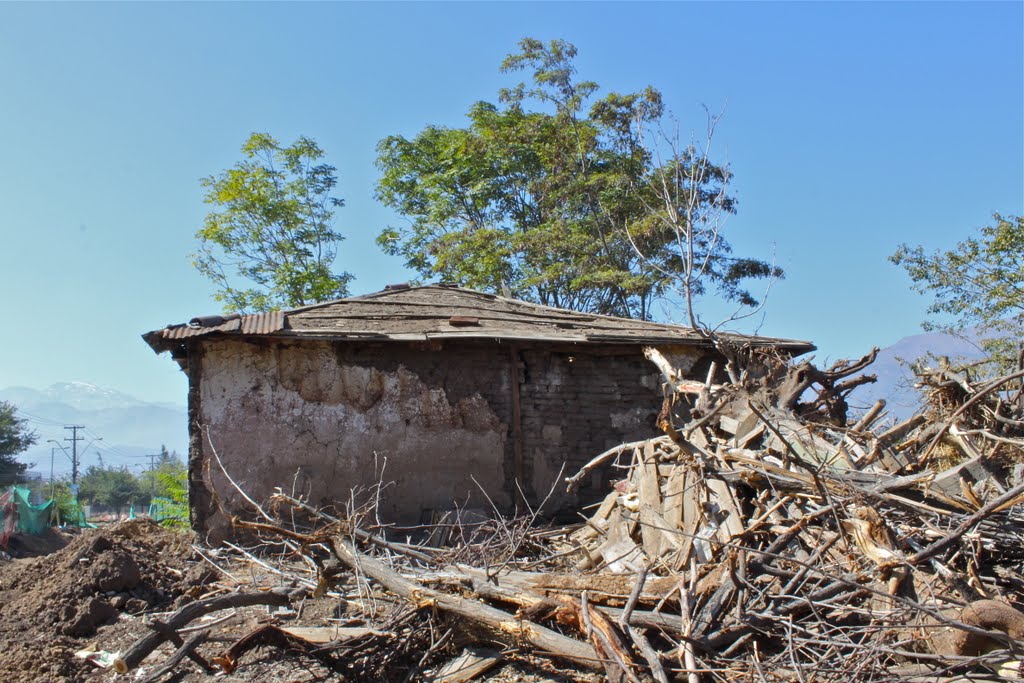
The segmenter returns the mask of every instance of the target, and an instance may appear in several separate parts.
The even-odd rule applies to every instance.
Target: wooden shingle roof
[[[264,336],[335,340],[424,341],[454,339],[484,339],[581,344],[623,344],[654,345],[661,344],[704,345],[708,341],[689,327],[576,312],[446,285],[429,285],[420,287],[393,286],[378,293],[326,302],[291,310],[240,316],[210,316],[195,318],[188,324],[173,325],[144,334],[143,338],[158,352],[176,347],[194,338],[215,336]],[[795,355],[815,349],[811,342],[755,336],[725,335],[745,343],[779,348]]]

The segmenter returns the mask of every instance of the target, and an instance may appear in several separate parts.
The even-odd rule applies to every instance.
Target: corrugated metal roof
[[[281,331],[285,328],[285,313],[281,311],[270,312],[248,315],[241,318],[240,330],[242,334],[248,334],[261,335],[270,334]]]
[[[216,332],[232,332],[240,329],[240,322],[238,318],[230,321],[215,325],[204,326],[188,324],[173,325],[168,327],[161,331],[161,338],[170,340],[187,338],[207,335]]]
[[[193,319],[189,325],[174,325],[142,335],[157,352],[173,348],[193,338],[215,335],[273,336],[298,338],[364,340],[371,339],[401,341],[420,340],[475,339],[529,340],[556,343],[629,344],[704,344],[707,340],[688,327],[569,311],[450,286],[430,286],[394,288],[364,296],[326,302],[291,310],[232,317],[211,316]],[[762,337],[727,335],[760,346],[774,346],[801,353],[815,349],[810,342]]]

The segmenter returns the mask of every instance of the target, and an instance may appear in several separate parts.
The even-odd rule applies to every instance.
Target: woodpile
[[[846,399],[854,388],[873,379],[861,373],[875,356],[818,370],[811,361],[789,364],[766,357],[730,358],[727,383],[713,366],[703,383],[683,379],[656,350],[648,356],[663,372],[667,389],[659,436],[609,449],[567,480],[569,488],[596,468],[612,468],[608,496],[570,528],[539,528],[536,512],[520,520],[496,518],[459,529],[456,545],[441,548],[387,537],[358,514],[337,518],[279,490],[265,508],[251,500],[253,515],[232,520],[238,530],[301,561],[300,570],[245,551],[254,563],[271,568],[310,598],[333,594],[363,612],[370,627],[356,646],[342,637],[316,646],[300,633],[264,625],[211,661],[228,671],[242,665],[245,651],[269,645],[320,658],[331,652],[337,669],[360,680],[389,679],[372,665],[426,633],[440,634],[417,646],[423,654],[404,671],[405,680],[466,681],[481,677],[502,661],[551,660],[564,678],[592,671],[612,681],[943,681],[1024,679],[1024,450],[1023,371],[979,383],[948,366],[920,373],[930,411],[898,424],[886,424],[883,402],[850,421]],[[173,614],[118,662],[123,671],[137,664],[155,641],[171,640],[179,647],[175,663],[193,655],[194,642],[173,631],[208,608],[197,603],[187,615]],[[382,601],[405,606],[400,622],[373,625]],[[295,590],[263,593],[263,601],[295,600]]]
[[[997,391],[1024,376],[1019,372],[972,386],[960,376],[953,386],[961,391],[950,401],[950,368],[927,372],[920,377],[937,412],[878,429],[884,403],[875,406],[852,425],[845,424],[845,393],[862,380],[843,380],[868,365],[874,355],[821,372],[804,363],[741,385],[685,387],[701,410],[684,425],[662,422],[666,435],[606,451],[568,481],[570,485],[608,458],[626,459],[610,494],[572,539],[587,550],[576,569],[627,574],[647,571],[680,579],[657,602],[678,604],[683,651],[689,649],[706,670],[751,667],[817,677],[882,676],[905,664],[920,675],[939,675],[971,657],[971,664],[1017,662],[1024,596],[1024,513],[1024,487],[1020,393]],[[929,468],[941,448],[955,464],[943,470]],[[672,386],[677,381],[667,363],[654,351],[650,352]],[[812,398],[806,403],[792,400],[796,392]]]

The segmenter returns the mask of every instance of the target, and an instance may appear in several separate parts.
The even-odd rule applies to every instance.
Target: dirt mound
[[[188,534],[165,529],[147,520],[134,520],[83,533],[58,552],[41,558],[16,561],[0,567],[0,638],[6,654],[0,660],[0,681],[81,680],[87,669],[70,655],[77,647],[75,640],[94,636],[98,627],[115,622],[122,613],[139,614],[148,610],[169,608],[205,577],[189,571],[192,537]]]
[[[52,528],[39,535],[16,533],[11,536],[5,553],[12,558],[26,558],[43,556],[56,552],[68,544],[73,537],[67,533],[56,528]]]

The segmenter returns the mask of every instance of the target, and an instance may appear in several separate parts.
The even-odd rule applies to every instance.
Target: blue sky
[[[353,293],[369,292],[409,277],[398,260],[381,254],[372,239],[383,226],[400,220],[373,199],[375,143],[391,133],[412,135],[428,124],[462,125],[467,107],[513,82],[496,68],[521,37],[562,38],[578,45],[580,76],[600,82],[603,92],[657,86],[684,128],[703,126],[701,105],[727,109],[716,143],[733,168],[740,212],[727,226],[738,253],[775,256],[789,275],[773,289],[760,333],[814,340],[827,358],[857,355],[917,332],[927,304],[886,258],[902,241],[946,248],[988,221],[992,212],[1024,212],[1024,11],[1023,3],[580,3],[0,4],[0,273],[3,352],[0,356],[0,385],[41,386],[74,379],[116,388],[147,400],[184,402],[186,382],[171,360],[156,357],[138,337],[142,332],[220,309],[187,257],[205,212],[198,179],[233,165],[249,132],[266,130],[287,143],[300,134],[316,138],[339,171],[339,192],[348,205],[337,213],[337,228],[348,236],[336,265],[355,274]]]

